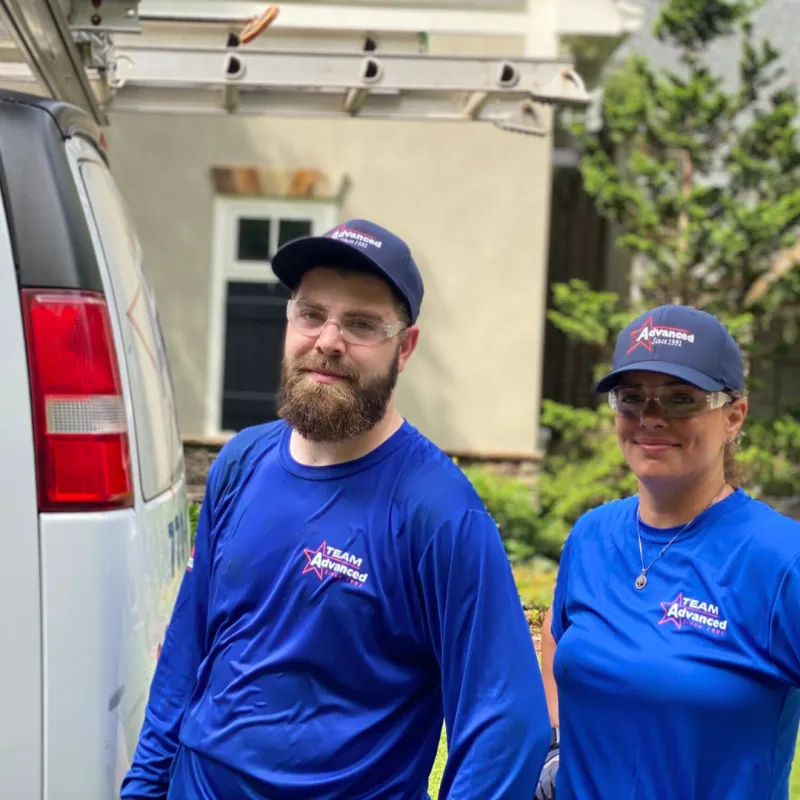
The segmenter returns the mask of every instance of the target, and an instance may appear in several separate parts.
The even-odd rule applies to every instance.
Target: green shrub
[[[634,259],[623,294],[597,290],[579,279],[552,285],[547,319],[595,360],[597,374],[608,366],[617,334],[624,325],[645,309],[665,303],[685,304],[717,314],[743,349],[749,394],[758,395],[761,375],[768,375],[790,352],[796,352],[800,325],[800,275],[796,254],[800,228],[800,104],[796,86],[785,80],[781,55],[769,41],[755,36],[755,2],[720,3],[716,0],[663,0],[653,27],[654,35],[672,52],[677,69],[661,68],[639,53],[613,64],[604,75],[600,106],[592,109],[591,118],[577,111],[567,123],[579,153],[583,185],[601,215],[614,225],[617,246]],[[615,438],[608,408],[572,408],[544,402],[541,423],[554,433],[536,489],[540,516],[536,538],[547,541],[565,536],[575,519],[592,506],[636,491],[634,476],[626,469]],[[744,488],[779,508],[785,499],[800,497],[800,409],[784,408],[763,419],[750,418],[746,423],[739,457],[748,472]],[[716,40],[737,38],[740,56],[734,82],[724,75],[710,47]]]
[[[752,494],[779,505],[782,498],[797,498],[800,492],[800,416],[787,413],[771,420],[748,420],[745,426],[742,444],[738,457],[745,467],[747,474],[746,488]]]
[[[533,486],[513,476],[496,474],[486,467],[473,465],[463,469],[498,525],[509,557],[514,565],[539,557],[553,563],[559,560],[564,541],[572,526],[581,515],[595,506],[634,493],[636,489],[635,479],[626,466],[616,440],[610,408],[604,407],[597,409],[574,408],[544,400],[542,408],[542,424],[551,430],[556,443],[543,461]]]
[[[625,463],[616,439],[611,410],[604,404],[595,409],[575,408],[545,400],[542,405],[542,424],[552,432],[554,445],[544,459],[533,485],[512,475],[500,474],[487,467],[473,464],[461,467],[497,524],[511,563],[517,565],[540,561],[537,568],[546,572],[559,560],[564,541],[575,521],[585,512],[599,505],[636,493],[636,480]],[[800,494],[800,416],[787,413],[774,420],[748,420],[739,456],[748,474],[745,488],[753,495],[779,506],[782,498],[792,498]],[[192,545],[194,540],[200,508],[199,503],[189,503]]]
[[[514,476],[499,474],[479,464],[462,467],[499,527],[509,559],[515,566],[539,558],[548,563],[558,561],[564,541],[575,521],[584,513],[604,503],[634,494],[637,490],[635,477],[626,465],[616,438],[611,410],[602,404],[596,409],[574,408],[544,400],[542,408],[542,423],[552,430],[554,445],[543,461],[533,486]],[[789,413],[772,420],[748,420],[738,458],[744,464],[746,475],[745,490],[780,509],[782,501],[800,496],[800,419]]]
[[[512,563],[526,562],[538,554],[557,560],[561,544],[542,541],[539,520],[539,514],[531,486],[514,476],[497,474],[487,467],[475,465],[461,467],[498,526],[508,555]]]
[[[194,544],[195,538],[201,505],[195,502],[191,502],[189,505],[190,535],[192,547]]]

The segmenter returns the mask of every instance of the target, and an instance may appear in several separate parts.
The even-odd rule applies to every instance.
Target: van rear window
[[[82,161],[80,170],[110,273],[113,292],[113,302],[117,310],[125,342],[125,359],[130,377],[135,429],[142,489],[145,499],[149,500],[168,490],[174,483],[183,466],[182,442],[177,425],[173,386],[166,348],[153,293],[142,267],[142,248],[131,222],[125,202],[107,167],[95,161]]]

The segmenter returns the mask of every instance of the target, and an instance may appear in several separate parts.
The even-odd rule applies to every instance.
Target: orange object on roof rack
[[[248,21],[238,37],[240,44],[247,44],[261,34],[272,24],[279,14],[279,8],[274,5],[270,5],[262,15],[253,18]]]

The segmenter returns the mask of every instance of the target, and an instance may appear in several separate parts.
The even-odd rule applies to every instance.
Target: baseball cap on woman
[[[694,385],[706,391],[744,391],[744,371],[741,351],[731,334],[716,317],[704,311],[681,305],[663,305],[647,311],[637,317],[619,334],[614,351],[612,370],[597,383],[595,392],[607,392],[619,383],[622,374],[631,371],[646,371],[662,373]]]

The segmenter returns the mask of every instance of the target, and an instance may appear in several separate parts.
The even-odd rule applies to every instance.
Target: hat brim
[[[620,383],[620,377],[625,373],[636,371],[641,371],[659,373],[685,381],[705,391],[720,391],[726,388],[725,385],[692,368],[667,362],[651,361],[645,361],[626,365],[609,373],[600,380],[595,387],[595,392],[600,393],[607,392]]]
[[[405,293],[392,277],[375,261],[366,253],[342,241],[325,237],[304,237],[288,243],[278,250],[271,262],[272,269],[277,278],[290,290],[296,289],[306,272],[317,267],[345,267],[359,270],[378,276],[387,282],[401,298],[405,298]]]

